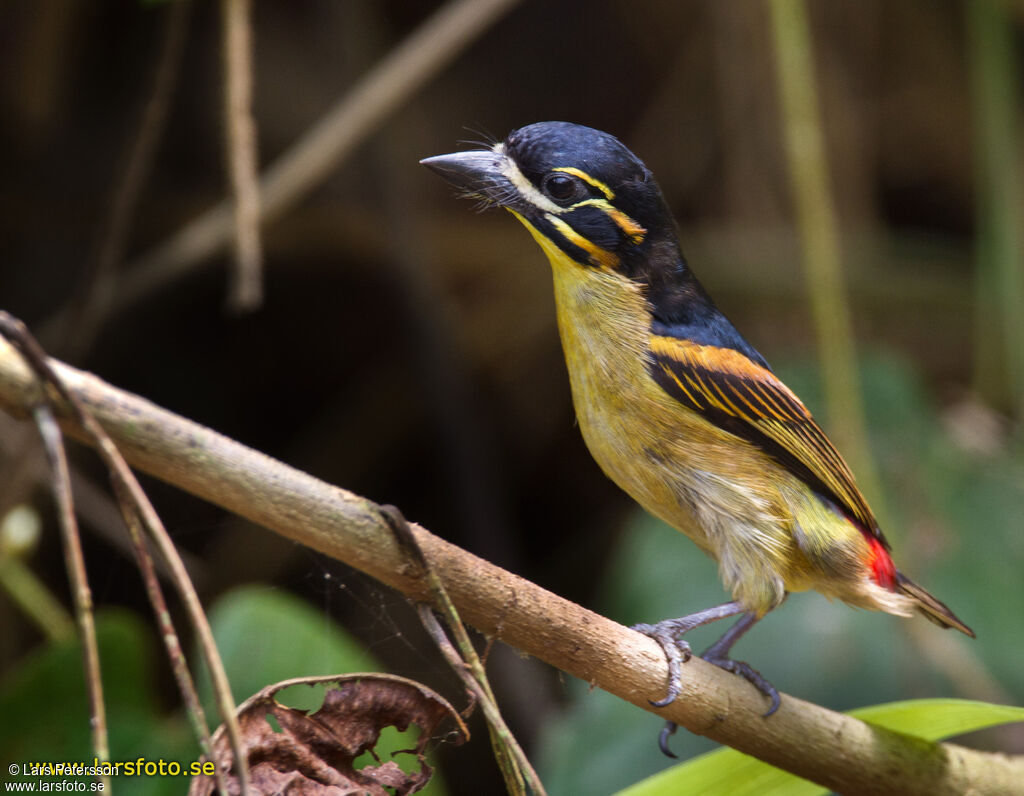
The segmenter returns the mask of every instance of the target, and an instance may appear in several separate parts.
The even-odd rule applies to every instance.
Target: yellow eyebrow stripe
[[[596,245],[578,233],[567,223],[557,216],[549,213],[544,216],[567,240],[577,246],[588,254],[592,264],[601,267],[614,268],[619,265],[619,258],[614,254]]]
[[[575,167],[556,167],[551,171],[562,172],[575,176],[583,180],[603,193],[607,200],[613,200],[616,194],[604,183]]]

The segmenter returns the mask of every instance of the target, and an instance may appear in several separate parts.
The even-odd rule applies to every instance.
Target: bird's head
[[[653,263],[681,263],[673,219],[652,176],[644,164],[613,135],[583,126],[564,122],[542,122],[516,129],[503,141],[486,150],[466,151],[426,158],[420,162],[465,192],[489,205],[502,206],[514,213],[530,230],[551,256],[558,250],[579,266],[616,270],[631,278],[648,281]]]

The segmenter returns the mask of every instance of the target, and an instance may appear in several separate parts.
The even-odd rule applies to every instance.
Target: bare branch
[[[775,715],[765,720],[763,700],[749,684],[695,657],[683,667],[684,691],[676,703],[656,711],[648,702],[663,695],[667,672],[664,655],[654,641],[461,550],[416,525],[410,524],[419,546],[439,576],[461,616],[478,629],[668,720],[836,791],[863,794],[895,793],[940,796],[969,792],[1014,793],[1024,779],[1024,759],[929,742],[880,728],[787,695]],[[356,494],[327,484],[80,371],[55,362],[53,367],[111,435],[132,464],[166,481],[307,546],[352,565],[420,602],[430,600],[429,590],[379,514],[379,507]],[[0,343],[0,406],[21,416],[32,406],[38,391],[19,357],[4,343]]]

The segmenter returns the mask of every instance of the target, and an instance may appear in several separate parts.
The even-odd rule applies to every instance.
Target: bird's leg
[[[704,660],[745,679],[771,700],[771,704],[764,716],[771,716],[780,706],[780,697],[776,688],[746,662],[733,660],[727,656],[731,648],[761,617],[752,612],[747,612],[717,641],[700,656]]]
[[[664,707],[673,702],[681,692],[682,688],[681,664],[690,658],[692,650],[689,644],[681,638],[685,633],[697,627],[744,612],[744,608],[739,602],[733,601],[682,617],[663,621],[653,625],[645,624],[634,625],[632,629],[651,637],[662,647],[667,659],[669,671],[669,679],[667,693],[663,699],[650,702],[654,707]]]
[[[677,698],[682,689],[681,676],[681,664],[691,656],[691,647],[681,636],[696,627],[741,613],[742,617],[716,642],[700,656],[704,660],[737,675],[741,676],[771,700],[770,708],[764,715],[769,716],[779,708],[780,698],[776,688],[747,663],[730,659],[728,654],[734,644],[761,618],[756,613],[745,611],[741,604],[734,601],[676,619],[663,621],[653,625],[636,625],[632,628],[651,637],[664,649],[669,666],[669,685],[666,697],[651,704],[657,707],[666,706]],[[667,744],[671,736],[678,727],[675,722],[667,721],[659,736],[658,743],[661,751],[668,757],[676,757]]]

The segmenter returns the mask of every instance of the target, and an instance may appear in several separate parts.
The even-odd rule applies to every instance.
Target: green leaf
[[[1002,705],[970,700],[954,699],[920,699],[895,702],[848,711],[848,715],[888,729],[935,741],[1003,724],[1024,721],[1024,707]]]
[[[728,793],[733,796],[813,796],[829,793],[827,789],[732,749],[724,748],[700,756],[643,780],[619,792],[617,796],[652,796],[669,793],[680,796],[689,794]],[[857,709],[847,714],[876,725],[932,741],[1007,723],[1024,721],[1024,708],[957,699],[922,699],[896,702]]]
[[[6,673],[0,684],[0,767],[6,774],[9,765],[37,761],[92,762],[88,700],[83,677],[81,647],[77,639],[44,645]],[[149,760],[166,759],[184,763],[198,758],[197,748],[180,716],[167,718],[161,710],[154,682],[154,641],[151,631],[138,617],[117,609],[104,609],[96,612],[96,628],[110,741],[110,759],[116,761],[135,760],[141,756]],[[114,785],[118,793],[133,796],[160,796],[181,793],[182,783],[172,777],[142,776],[119,778]]]
[[[379,670],[379,666],[363,647],[323,614],[294,596],[264,587],[243,587],[230,592],[218,600],[209,613],[210,624],[229,679],[236,705],[268,685],[291,678]],[[322,689],[315,690],[304,686],[287,690],[289,706],[305,709],[319,708]],[[212,701],[208,674],[203,666],[198,688],[212,724],[218,723],[218,715]]]

